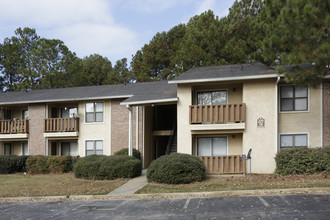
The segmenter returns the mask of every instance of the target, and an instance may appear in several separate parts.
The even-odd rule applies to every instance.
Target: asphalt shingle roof
[[[27,92],[23,91],[15,92],[5,92],[0,94],[0,104],[36,103],[63,101],[88,100],[93,99],[125,98],[129,98],[124,102],[133,101],[142,103],[150,99],[155,100],[172,99],[176,99],[176,85],[172,85],[165,81],[158,81],[156,82],[138,83],[123,85],[121,84],[96,86],[80,87],[64,88],[41,90],[32,90]]]
[[[243,64],[227,65],[217,66],[197,67],[190,69],[179,76],[170,82],[174,83],[178,83],[186,81],[204,80],[213,79],[217,79],[222,80],[223,78],[234,77],[243,77],[263,75],[269,75],[276,74],[275,68],[267,66],[261,63],[255,63],[251,64]]]

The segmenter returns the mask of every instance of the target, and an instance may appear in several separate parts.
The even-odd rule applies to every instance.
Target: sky
[[[198,15],[210,9],[220,18],[227,15],[231,6],[235,0],[0,0],[0,43],[3,43],[5,38],[10,38],[15,35],[15,30],[20,27],[25,27],[34,28],[39,36],[49,39],[60,39],[71,51],[76,53],[78,57],[82,58],[94,54],[99,54],[109,59],[114,64],[118,59],[127,58],[129,62],[133,55],[146,44],[148,44],[154,35],[158,32],[168,31],[173,27],[181,23],[187,23],[191,17]]]

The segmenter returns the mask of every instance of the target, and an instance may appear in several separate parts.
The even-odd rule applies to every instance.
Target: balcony
[[[73,137],[78,136],[79,128],[79,118],[48,118],[44,120],[44,136],[47,137]]]
[[[244,102],[240,104],[234,104],[212,105],[190,105],[189,118],[191,126],[191,130],[219,130],[223,129],[226,130],[245,129],[246,111],[246,106]]]
[[[0,121],[0,139],[15,139],[26,138],[28,137],[29,125],[29,121],[27,120],[2,120],[4,121]]]

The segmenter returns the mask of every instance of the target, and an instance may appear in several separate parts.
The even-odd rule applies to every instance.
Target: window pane
[[[70,143],[68,142],[62,142],[61,145],[61,155],[70,155]]]
[[[198,103],[196,104],[201,105],[211,105],[211,93],[207,92],[199,92],[197,95],[197,101]]]
[[[86,112],[94,112],[94,103],[86,103]]]
[[[73,156],[77,156],[78,154],[78,146],[77,142],[71,142],[70,145],[70,155]]]
[[[96,149],[97,150],[103,150],[103,141],[95,141]]]
[[[96,155],[103,155],[103,150],[96,150],[95,154],[96,152]]]
[[[226,91],[218,91],[216,92],[212,92],[212,104],[216,105],[217,104],[226,104],[227,102],[226,97],[227,99],[227,96]]]
[[[212,156],[212,148],[211,150],[212,142],[212,138],[198,138],[198,155],[201,156]]]
[[[86,113],[86,122],[94,122],[94,113]]]
[[[291,86],[282,86],[281,89],[281,98],[292,98],[293,96],[293,87]]]
[[[292,111],[293,109],[293,99],[282,99],[281,102],[281,111]]]
[[[93,155],[94,153],[94,151],[92,150],[86,150],[86,156]]]
[[[295,147],[307,147],[307,135],[295,135]]]
[[[307,110],[307,98],[298,98],[300,99],[295,99],[295,110]]]
[[[281,141],[280,139],[281,144],[281,148],[292,147],[293,145],[293,139],[292,135],[281,135],[280,137]]]
[[[103,103],[96,103],[96,112],[103,112]]]
[[[4,146],[5,150],[4,148],[4,154],[7,155],[11,155],[11,144],[5,144]]]
[[[220,156],[227,155],[227,138],[225,137],[220,137],[218,138],[213,138],[213,156]]]
[[[61,117],[64,118],[69,118],[69,114],[68,109],[62,108],[61,111]]]
[[[69,116],[70,118],[77,117],[77,108],[70,108],[69,111]]]
[[[307,87],[295,87],[295,97],[307,97],[307,92],[308,94],[307,90],[308,91]]]
[[[26,142],[22,144],[22,149],[23,147],[22,151],[22,155],[28,155],[28,143]]]
[[[98,122],[103,122],[103,112],[97,112],[96,114],[95,112],[95,117],[96,117],[95,121]]]
[[[27,120],[28,118],[28,110],[22,110],[22,120]]]
[[[86,150],[94,150],[94,142],[92,141],[86,141]]]

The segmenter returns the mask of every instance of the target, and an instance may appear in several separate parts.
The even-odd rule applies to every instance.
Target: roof
[[[247,79],[268,78],[272,78],[279,77],[274,67],[269,67],[264,64],[260,63],[254,63],[252,64],[244,64],[226,65],[218,66],[196,67],[191,69],[185,72],[173,80],[169,81],[169,83],[186,83],[218,81],[238,80]]]
[[[177,100],[176,89],[176,85],[171,85],[166,81],[158,81],[154,82],[150,82],[129,84],[125,85],[119,84],[112,85],[92,86],[79,87],[38,90],[32,90],[27,92],[23,91],[15,92],[5,92],[0,94],[0,105],[9,104],[20,104],[37,103],[52,102],[67,101],[90,100],[122,98],[128,98],[121,104],[130,104],[132,100],[136,104],[142,104],[152,100],[153,102],[175,101]]]

